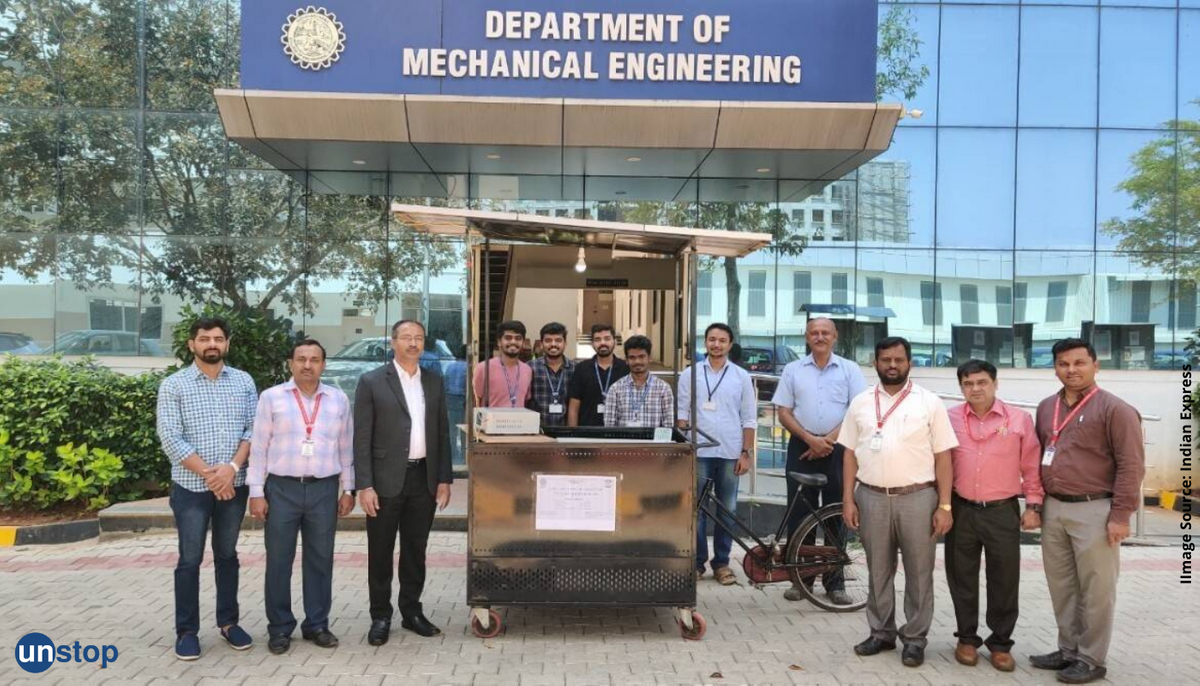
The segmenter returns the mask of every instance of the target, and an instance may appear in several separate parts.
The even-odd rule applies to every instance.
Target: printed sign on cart
[[[591,531],[614,532],[616,527],[616,499],[618,478],[614,476],[585,476],[537,474],[535,530],[562,531]]]

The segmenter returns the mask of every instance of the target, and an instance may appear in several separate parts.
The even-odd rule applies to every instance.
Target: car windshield
[[[52,354],[56,352],[65,352],[77,347],[81,347],[86,341],[88,337],[88,333],[81,331],[65,332],[57,336],[54,343],[48,346],[41,351],[44,354]]]
[[[370,338],[353,342],[331,357],[341,359],[368,359],[377,360],[386,358],[388,348],[387,339],[375,338]]]

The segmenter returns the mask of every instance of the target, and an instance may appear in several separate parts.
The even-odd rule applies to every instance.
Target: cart
[[[708,439],[694,429],[545,428],[540,436],[487,437],[477,432],[468,418],[468,540],[467,596],[472,632],[483,639],[500,635],[504,625],[496,606],[654,606],[674,608],[683,638],[700,640],[707,623],[696,609],[695,539],[695,452]],[[544,288],[583,290],[605,288],[655,294],[654,317],[643,309],[635,330],[651,329],[658,335],[654,346],[674,388],[696,339],[696,275],[700,256],[743,256],[771,243],[769,234],[668,227],[396,204],[391,208],[398,220],[419,232],[462,241],[469,253],[467,324],[471,366],[490,357],[492,325],[520,310],[514,301],[523,282]],[[467,418],[474,417],[473,390],[469,388]]]

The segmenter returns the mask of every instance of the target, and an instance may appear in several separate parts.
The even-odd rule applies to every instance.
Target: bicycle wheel
[[[865,551],[857,532],[851,530],[843,524],[841,503],[835,503],[820,509],[817,513],[806,518],[788,543],[785,559],[791,573],[792,581],[814,605],[831,612],[848,612],[860,610],[866,605],[869,588],[869,579]],[[845,594],[840,603],[830,596],[840,590]],[[819,580],[822,588],[819,593],[815,587]]]

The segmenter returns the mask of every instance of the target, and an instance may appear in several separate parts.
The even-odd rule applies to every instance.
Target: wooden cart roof
[[[574,245],[674,255],[691,245],[702,255],[743,257],[770,244],[772,236],[766,233],[740,232],[543,216],[532,214],[446,208],[395,203],[391,209],[397,220],[422,233],[451,237],[463,237],[469,226],[472,235],[491,239],[550,245]]]

